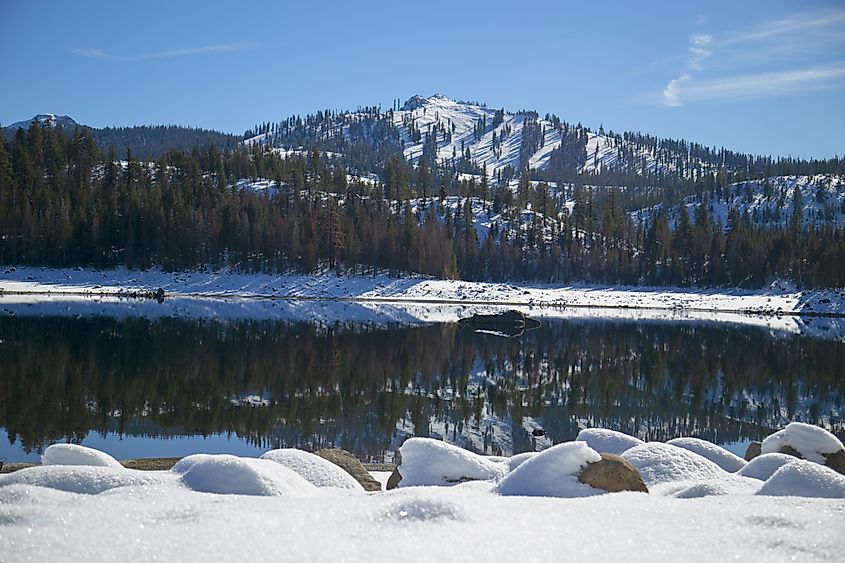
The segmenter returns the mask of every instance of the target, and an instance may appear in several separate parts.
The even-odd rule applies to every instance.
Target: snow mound
[[[733,473],[738,471],[746,466],[746,461],[729,451],[712,443],[698,438],[688,437],[683,437],[667,441],[666,443],[672,445],[682,448],[697,454],[715,463],[726,471]]]
[[[116,459],[101,451],[83,446],[74,444],[54,444],[47,448],[41,458],[42,465],[47,466],[88,466],[109,467],[117,469],[123,469],[123,467]]]
[[[780,453],[768,453],[757,456],[749,462],[741,469],[736,473],[739,475],[764,481],[768,479],[779,469],[786,464],[791,463],[797,460],[794,456]]]
[[[629,449],[623,455],[639,472],[643,480],[650,490],[653,486],[675,482],[692,481],[704,481],[724,478],[726,472],[719,465],[700,455],[679,447],[659,442],[651,442]]]
[[[575,440],[586,442],[589,447],[598,452],[603,453],[609,453],[620,455],[631,448],[645,444],[641,439],[616,431],[599,428],[588,428],[580,431]]]
[[[127,470],[123,468],[118,469],[110,467],[71,465],[43,465],[23,469],[0,477],[0,488],[13,485],[27,485],[48,488],[73,493],[95,495],[118,487],[143,486],[161,483],[166,479],[157,472],[143,472]]]
[[[809,461],[795,459],[794,461],[779,468],[763,485],[758,491],[757,495],[774,496],[791,496],[821,498],[845,498],[845,477],[831,469]]]
[[[825,464],[824,454],[829,454],[845,449],[841,441],[828,431],[813,425],[797,422],[792,422],[783,429],[768,436],[762,443],[762,454],[780,452],[783,447],[788,446],[798,451],[804,459],[818,463]]]
[[[331,462],[317,455],[301,450],[291,448],[287,449],[278,449],[269,451],[260,456],[261,459],[273,461],[293,471],[316,487],[331,487],[361,491],[365,491],[360,483],[343,469]]]
[[[528,460],[538,455],[538,452],[525,452],[523,453],[517,454],[509,458],[506,458],[509,470],[512,471],[518,467],[523,463]]]
[[[498,480],[508,471],[508,464],[489,460],[479,455],[435,439],[415,437],[405,441],[400,450],[402,460],[399,469],[402,479],[399,484],[400,487],[433,485],[451,485],[469,480]]]
[[[705,483],[698,483],[681,489],[668,496],[684,499],[695,498],[701,498],[709,496],[719,496],[731,494],[731,489],[720,482],[707,482]]]
[[[495,491],[504,496],[579,497],[598,495],[605,492],[580,482],[577,477],[583,467],[589,463],[600,461],[602,457],[583,441],[574,441],[556,445],[525,461],[500,481]]]
[[[170,471],[181,475],[182,484],[195,491],[210,493],[267,496],[309,496],[316,492],[316,487],[292,470],[277,463],[266,459],[243,458],[226,454],[221,455],[195,454],[181,459]]]

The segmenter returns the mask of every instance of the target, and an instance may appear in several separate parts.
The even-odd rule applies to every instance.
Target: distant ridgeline
[[[258,126],[236,144],[231,136],[191,129],[163,127],[94,130],[72,125],[55,116],[40,116],[0,144],[0,264],[14,264],[182,269],[229,266],[244,271],[312,271],[322,264],[340,271],[380,269],[466,279],[677,285],[761,287],[776,279],[790,280],[800,287],[845,287],[845,161],[759,157],[636,133],[598,132],[533,112],[510,113],[439,96],[414,98],[385,112],[376,107],[341,113],[328,111]],[[145,157],[132,139],[148,133],[158,139],[154,158]],[[116,151],[104,150],[99,134],[111,135]],[[184,137],[188,146],[173,151],[175,139]]]
[[[232,149],[240,139],[233,135],[210,130],[172,125],[139,126],[95,128],[79,124],[69,117],[49,114],[34,116],[33,120],[19,122],[3,128],[3,132],[7,141],[13,141],[17,128],[29,129],[33,121],[38,122],[43,127],[61,127],[65,134],[73,135],[77,128],[87,129],[101,150],[107,155],[111,150],[119,158],[124,158],[128,151],[136,158],[143,159],[156,158],[171,150],[188,152],[213,145],[223,149]]]

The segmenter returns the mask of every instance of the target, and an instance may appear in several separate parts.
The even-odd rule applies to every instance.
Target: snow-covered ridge
[[[747,215],[753,225],[782,229],[789,225],[794,209],[796,188],[800,196],[800,208],[804,225],[827,225],[835,227],[845,226],[845,177],[837,175],[819,174],[818,175],[778,176],[733,183],[721,188],[715,187],[701,197],[695,196],[687,197],[683,203],[691,220],[695,221],[695,212],[703,201],[715,219],[727,228],[729,211],[733,208],[742,216]],[[654,214],[661,209],[657,207],[635,211],[630,214],[633,220],[650,222]],[[677,220],[677,208],[669,210],[670,224],[674,226]]]

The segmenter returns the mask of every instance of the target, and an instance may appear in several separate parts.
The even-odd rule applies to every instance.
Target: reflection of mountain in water
[[[759,437],[788,420],[797,419],[842,429],[845,344],[790,335],[773,338],[760,329],[677,323],[544,320],[542,327],[511,340],[442,324],[381,330],[364,325],[337,327],[257,321],[223,323],[175,319],[39,318],[0,318],[0,425],[31,450],[55,440],[108,430],[149,435],[233,433],[256,445],[309,447],[342,446],[364,457],[381,458],[409,435],[434,435],[479,451],[509,453],[571,439],[584,424],[614,428],[652,440],[692,434],[723,443]],[[547,432],[538,445],[530,429],[540,426]]]

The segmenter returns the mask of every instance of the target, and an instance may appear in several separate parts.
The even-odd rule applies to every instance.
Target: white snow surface
[[[495,490],[502,496],[535,496],[571,498],[597,495],[606,492],[580,482],[577,477],[584,466],[601,460],[601,456],[584,442],[575,441],[558,444],[521,463],[500,481]]]
[[[116,459],[104,452],[91,448],[74,444],[53,444],[46,448],[45,452],[41,457],[41,462],[43,466],[58,465],[101,466],[122,469],[123,467]]]
[[[804,459],[814,462],[824,464],[826,460],[825,455],[845,449],[841,441],[829,432],[817,426],[798,422],[793,422],[783,429],[768,436],[762,443],[762,453],[770,453],[779,452],[785,446],[789,446],[798,451]]]
[[[184,459],[170,471],[140,471],[102,466],[46,465],[0,475],[0,552],[4,561],[224,560],[287,561],[372,561],[399,558],[409,561],[561,560],[642,561],[705,560],[789,561],[793,560],[840,561],[845,543],[845,477],[817,464],[796,459],[778,469],[767,481],[733,476],[699,455],[671,445],[652,443],[634,447],[624,454],[658,485],[649,492],[604,494],[576,481],[582,464],[598,459],[598,453],[582,441],[560,444],[538,454],[494,458],[438,449],[431,439],[409,439],[402,459],[410,466],[470,470],[487,479],[450,487],[414,486],[381,493],[355,494],[331,486],[318,488],[276,461],[228,456],[195,455]]]
[[[758,491],[757,495],[776,496],[793,496],[819,498],[845,498],[845,477],[830,468],[809,461],[796,459],[794,462],[786,464],[777,470],[762,486]]]
[[[682,437],[667,441],[666,443],[672,445],[685,449],[702,456],[718,465],[724,470],[732,473],[740,470],[746,465],[746,461],[726,449],[707,441],[698,438],[690,437]]]
[[[260,459],[273,461],[295,472],[316,487],[332,487],[363,492],[364,490],[361,484],[347,472],[335,464],[317,455],[294,448],[272,450],[261,455]]]
[[[398,468],[402,477],[399,487],[426,486],[448,486],[470,480],[497,480],[506,474],[509,468],[506,463],[491,460],[485,457],[444,442],[429,438],[416,437],[406,440],[400,449],[401,463]]]
[[[600,428],[588,428],[580,431],[576,438],[576,441],[583,441],[591,448],[600,453],[609,453],[619,455],[636,446],[646,444],[643,441],[635,437],[617,431]]]
[[[768,479],[779,469],[786,464],[791,463],[797,460],[794,456],[780,453],[766,453],[758,456],[753,459],[737,472],[738,475],[754,478],[764,481]]]
[[[313,496],[317,489],[313,484],[289,468],[268,459],[245,458],[226,454],[195,454],[186,457],[175,464],[171,471],[180,475],[183,484],[194,491],[221,494],[270,496]]]

